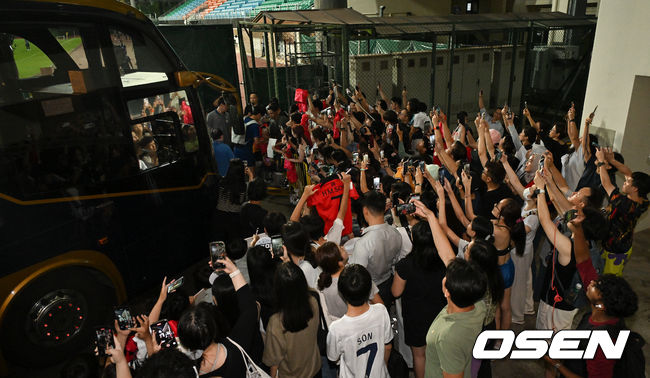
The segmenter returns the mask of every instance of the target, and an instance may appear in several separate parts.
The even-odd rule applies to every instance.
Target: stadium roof
[[[339,9],[280,11],[261,12],[254,18],[253,23],[260,25],[268,24],[289,26],[342,25],[347,25],[357,29],[363,29],[372,28],[378,37],[401,36],[409,34],[436,33],[446,34],[454,31],[475,31],[517,29],[524,29],[531,26],[549,29],[592,25],[596,24],[596,18],[591,16],[577,17],[558,12],[538,13],[473,14],[438,16],[408,16],[368,17],[350,8]]]

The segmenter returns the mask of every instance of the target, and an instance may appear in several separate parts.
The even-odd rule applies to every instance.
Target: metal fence
[[[277,53],[266,67],[248,67],[242,58],[246,91],[260,91],[264,97],[277,97],[285,107],[292,103],[295,89],[301,88],[326,94],[330,79],[342,83],[346,88],[358,85],[371,103],[379,99],[378,84],[387,97],[401,97],[402,90],[406,89],[408,98],[416,98],[430,107],[438,106],[450,115],[462,110],[472,113],[478,110],[477,98],[479,90],[483,89],[486,106],[493,109],[508,104],[519,112],[525,101],[534,113],[550,120],[558,116],[558,111],[571,101],[583,102],[595,26],[595,19],[577,19],[564,15],[552,20],[547,17],[543,23],[530,18],[524,22],[477,24],[475,19],[453,18],[453,22],[423,23],[411,28],[399,27],[400,33],[391,33],[388,38],[381,38],[376,26],[307,23],[290,25],[241,22],[238,26],[239,33],[261,32],[275,45]],[[240,56],[253,55],[240,45]]]

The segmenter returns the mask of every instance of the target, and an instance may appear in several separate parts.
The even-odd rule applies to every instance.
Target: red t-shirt
[[[305,112],[302,116],[300,124],[303,128],[304,132],[304,136],[307,143],[310,147],[313,144],[311,138],[309,127],[309,115]]]
[[[617,360],[607,360],[602,350],[599,346],[592,360],[586,360],[587,371],[590,378],[596,377],[601,378],[611,378],[613,373],[614,366]],[[590,258],[576,265],[582,281],[585,292],[591,282],[597,280],[599,276],[594,267]],[[589,321],[590,325],[594,328],[610,325],[614,325],[618,323],[620,319],[616,318],[606,322],[594,322],[590,316]]]
[[[337,217],[339,211],[340,205],[344,190],[343,182],[339,179],[334,179],[323,184],[319,184],[314,187],[315,193],[307,199],[307,206],[315,206],[319,215],[325,223],[324,231],[325,235],[329,230]],[[346,235],[352,232],[352,224],[351,201],[348,201],[346,214],[343,221],[344,225],[344,229],[342,235]],[[350,193],[350,199],[358,199],[359,195],[353,184]]]

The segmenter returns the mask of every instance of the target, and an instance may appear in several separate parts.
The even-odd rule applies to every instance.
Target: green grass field
[[[24,39],[15,39],[13,46],[14,59],[18,68],[19,78],[27,78],[40,75],[40,67],[50,67],[52,64],[51,60],[36,46],[34,44],[30,44],[30,50],[26,50]],[[63,48],[68,52],[81,45],[81,38],[79,37],[63,40],[59,40]]]

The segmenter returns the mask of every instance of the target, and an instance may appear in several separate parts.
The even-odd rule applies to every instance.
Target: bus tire
[[[112,325],[112,307],[116,302],[116,294],[107,277],[95,270],[79,267],[66,267],[49,272],[29,283],[11,303],[3,320],[1,330],[2,350],[9,363],[23,366],[38,367],[49,366],[66,360],[83,351],[92,351],[94,347],[94,327],[102,325]]]

